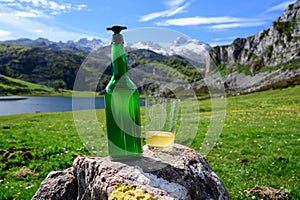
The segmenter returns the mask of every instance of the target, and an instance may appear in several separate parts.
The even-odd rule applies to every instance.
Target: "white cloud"
[[[31,17],[32,18],[37,17],[36,14],[29,12],[21,11],[17,11],[13,13],[16,17]]]
[[[288,0],[290,1],[285,1],[268,9],[263,13],[267,13],[275,11],[280,11],[284,10],[289,6],[287,5],[291,4],[295,2],[295,0],[292,1]]]
[[[14,17],[19,17],[34,18],[41,17],[45,18],[48,17],[39,11],[37,10],[30,10],[26,11],[15,11],[10,14],[16,16]]]
[[[234,28],[243,27],[251,27],[264,25],[265,23],[264,21],[255,19],[247,18],[242,18],[226,16],[216,17],[205,17],[195,16],[197,17],[193,17],[181,18],[171,19],[159,22],[155,25],[162,26],[184,26],[203,25],[207,25],[211,24],[211,26],[206,27],[211,29],[215,30],[218,30]]]
[[[238,38],[240,36],[234,35],[236,36],[230,36],[222,38],[215,38],[214,41],[218,41],[231,40]]]
[[[169,7],[173,8],[178,6],[185,2],[187,0],[170,0],[164,3]]]
[[[53,20],[50,26],[40,21],[41,17],[36,17],[43,14],[43,18],[48,17],[50,21],[54,19],[49,16],[44,14],[39,10],[35,10],[31,8],[27,12],[23,11],[19,11],[9,7],[0,4],[0,25],[1,29],[5,29],[9,31],[0,30],[0,40],[5,40],[15,38],[19,38],[20,36],[25,37],[33,38],[42,37],[48,38],[55,41],[62,40],[68,40],[74,38],[79,38],[86,37],[88,34],[75,33],[78,31],[72,32],[74,31],[63,30],[66,28],[59,28],[63,25],[59,24],[60,27],[53,25]]]
[[[161,26],[187,26],[206,25],[210,25],[206,27],[212,30],[222,30],[236,28],[242,28],[260,26],[265,25],[266,22],[262,20],[247,18],[242,18],[226,16],[216,17],[203,17],[198,16],[194,17],[180,18],[166,20],[156,23],[156,25]]]
[[[53,1],[50,1],[48,4],[50,9],[55,10],[65,10],[66,8],[66,6],[64,5],[60,5],[57,3]]]
[[[79,4],[81,5],[78,5],[74,8],[79,11],[87,8],[87,5],[83,4]]]
[[[29,12],[29,10],[38,9],[39,11],[44,13],[44,15],[55,15],[63,13],[71,12],[73,10],[79,11],[85,9],[87,9],[87,5],[83,4],[78,4],[78,5],[70,3],[61,3],[61,1],[55,0],[48,1],[46,0],[0,0],[0,2],[4,2],[3,5],[17,10],[20,11],[19,16],[23,15],[25,17],[35,17],[34,14],[26,13],[21,13],[24,12]]]
[[[197,16],[195,17],[179,18],[166,20],[161,22],[158,22],[157,25],[162,26],[172,26],[170,25],[178,26],[195,25],[208,24],[223,23],[240,22],[244,21],[248,21],[250,19],[239,18],[226,16],[218,17],[201,17]]]
[[[142,16],[139,20],[140,22],[144,22],[148,21],[161,17],[169,17],[177,14],[183,12],[183,10],[189,6],[191,4],[188,2],[181,6],[178,6],[185,1],[183,0],[171,0],[173,1],[169,1],[168,3],[171,8],[170,8],[167,10],[159,12],[155,12]]]
[[[216,30],[228,29],[232,28],[249,27],[261,26],[265,24],[265,22],[245,22],[241,23],[232,23],[220,24],[209,26],[208,28]]]
[[[38,30],[33,30],[33,32],[38,33],[43,33],[45,32],[41,29],[36,29]]]
[[[0,38],[5,37],[11,34],[9,31],[1,30],[0,31]]]
[[[53,26],[49,26],[36,20],[36,18],[24,18],[10,17],[12,18],[6,20],[2,20],[2,17],[0,17],[0,25],[4,24],[6,26],[4,27],[9,27],[9,30],[13,30],[13,32],[9,35],[12,37],[17,38],[21,36],[24,37],[34,38],[41,37],[47,38],[51,40],[56,41],[62,40],[64,41],[69,40],[73,38],[79,38],[86,37],[87,35],[70,31],[65,30],[59,27]]]

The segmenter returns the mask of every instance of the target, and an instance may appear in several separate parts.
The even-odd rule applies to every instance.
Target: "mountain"
[[[150,50],[159,54],[161,54],[167,56],[179,55],[185,57],[192,57],[196,55],[198,56],[208,51],[211,47],[209,44],[204,43],[197,40],[183,37],[179,37],[174,40],[174,42],[168,47],[163,47],[158,44],[151,41],[144,41],[138,42],[134,44],[129,44],[125,45],[127,46],[134,49],[143,49]]]
[[[50,48],[55,50],[59,50],[77,52],[83,52],[87,53],[92,51],[103,45],[103,43],[100,39],[92,38],[84,38],[76,40],[72,40],[65,42],[60,42],[62,41],[57,42],[49,41],[48,39],[44,38],[38,38],[34,40],[29,39],[25,38],[20,38],[22,39],[13,40],[1,41],[0,44],[11,44],[25,46],[36,48]]]
[[[163,55],[170,55],[170,51],[166,48],[161,47],[160,45],[155,43],[151,41],[140,41],[142,42],[138,42],[133,44],[126,44],[127,47],[134,49],[141,49],[150,50],[156,53]]]
[[[10,77],[58,89],[72,89],[78,72],[81,68],[85,75],[82,80],[82,86],[75,89],[84,90],[91,90],[95,91],[95,84],[98,92],[103,93],[104,89],[111,77],[110,56],[110,46],[105,46],[89,53],[81,52],[74,52],[67,50],[58,50],[51,48],[46,44],[47,48],[41,46],[37,47],[24,46],[11,44],[0,44],[0,74]],[[151,73],[152,80],[164,73],[164,78],[172,76],[180,78],[189,81],[199,80],[198,71],[187,62],[183,57],[177,56],[165,56],[154,52],[150,50],[140,49],[130,49],[127,56],[129,70],[135,68],[137,69],[141,66],[155,70],[156,74]],[[100,70],[104,70],[100,82],[98,75]],[[147,74],[135,77],[139,78],[145,78]],[[173,69],[172,73],[169,72]]]
[[[104,45],[103,41],[99,39],[93,38],[83,38],[79,39],[71,41],[67,41],[67,44],[74,45],[76,46],[90,49],[90,51],[94,50]]]
[[[219,46],[213,47],[210,51],[210,55],[215,62],[219,71],[223,77],[221,81],[223,82],[228,92],[232,94],[245,93],[271,88],[284,87],[291,85],[300,83],[300,0],[298,0],[293,4],[289,5],[282,15],[274,22],[272,24],[270,28],[262,31],[253,36],[245,38],[237,38],[232,44],[225,46]],[[207,69],[207,73],[213,71],[213,69]]]
[[[198,56],[208,51],[211,47],[210,45],[199,41],[194,39],[189,39],[182,37],[178,37],[173,43],[170,47],[171,55],[184,55],[188,57],[191,57],[196,55]]]
[[[154,52],[162,55],[167,56],[179,55],[185,57],[193,57],[196,55],[201,55],[205,51],[211,48],[209,45],[198,41],[199,40],[185,38],[183,37],[178,37],[171,45],[170,47],[163,47],[158,44],[151,41],[141,41],[133,44],[125,43],[125,47],[129,49],[139,49],[150,50]],[[11,44],[23,46],[43,48],[50,48],[56,50],[66,50],[74,52],[83,52],[88,53],[93,51],[101,47],[108,46],[102,40],[94,38],[82,38],[74,40],[70,40],[66,42],[56,42],[50,41],[45,38],[38,38],[34,40],[25,38],[19,38],[21,39],[14,40],[0,41],[0,44]]]
[[[201,42],[197,40],[182,37],[178,37],[171,45],[170,47],[163,47],[158,44],[151,41],[141,41],[133,44],[125,43],[125,47],[129,49],[130,51],[139,49],[150,50],[156,53],[166,56],[171,56],[178,55],[189,58],[193,58],[197,55],[198,56],[208,51],[211,47],[207,44]],[[70,40],[66,42],[56,42],[50,41],[45,38],[38,38],[34,40],[25,38],[19,38],[21,39],[14,40],[0,41],[0,44],[11,44],[36,48],[50,48],[56,50],[68,51],[75,52],[80,52],[89,53],[97,49],[102,47],[107,46],[102,40],[94,38],[82,38],[74,40]]]

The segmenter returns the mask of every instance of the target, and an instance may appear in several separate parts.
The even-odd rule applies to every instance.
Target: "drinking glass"
[[[149,147],[159,150],[171,150],[174,144],[175,138],[176,127],[178,120],[178,116],[180,105],[180,99],[171,98],[153,97],[148,97],[145,104],[146,112],[146,143]]]

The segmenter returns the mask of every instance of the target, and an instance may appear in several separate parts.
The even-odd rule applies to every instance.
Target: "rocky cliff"
[[[234,93],[238,91],[243,92],[255,91],[268,85],[272,85],[284,80],[290,80],[293,82],[299,82],[300,44],[300,0],[298,0],[293,4],[289,5],[283,14],[274,22],[272,24],[270,28],[262,31],[253,36],[246,38],[237,38],[232,44],[225,46],[216,46],[209,51],[222,76],[225,87],[230,88],[231,92]],[[213,69],[207,69],[208,73]]]

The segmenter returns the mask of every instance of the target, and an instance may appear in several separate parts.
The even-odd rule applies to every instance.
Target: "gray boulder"
[[[97,199],[109,199],[111,195],[116,189],[116,185],[120,184],[128,186],[135,191],[142,191],[151,196],[151,199],[173,200],[178,199],[182,200],[203,199],[223,200],[230,199],[228,194],[222,182],[202,156],[194,150],[181,145],[176,144],[171,152],[161,152],[155,151],[144,145],[144,150],[143,157],[139,158],[113,161],[108,157],[100,157],[96,158],[80,157],[76,158],[72,167],[62,171],[51,172],[41,184],[40,187],[32,199],[35,200],[42,199],[69,200],[76,199],[80,200]]]

